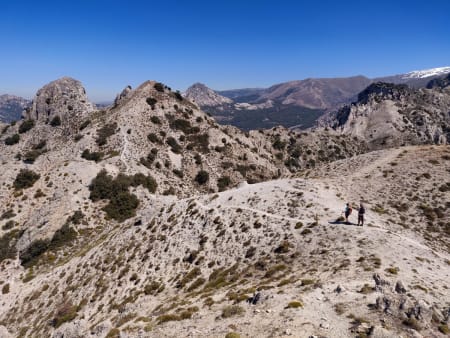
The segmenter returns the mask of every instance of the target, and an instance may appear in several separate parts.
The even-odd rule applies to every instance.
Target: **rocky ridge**
[[[49,101],[64,112],[54,110],[50,119],[39,117],[41,109],[14,125],[5,125],[0,138],[1,183],[0,278],[0,333],[5,336],[42,337],[168,337],[181,336],[222,337],[234,330],[245,336],[301,336],[334,334],[340,338],[356,333],[383,332],[392,336],[419,334],[439,336],[448,323],[445,281],[449,278],[448,233],[448,146],[391,149],[365,154],[371,146],[363,139],[331,128],[299,133],[282,127],[245,133],[231,126],[221,126],[195,105],[159,82],[149,81],[135,89],[127,88],[111,108],[81,111],[67,109],[66,95],[57,94]],[[346,201],[366,201],[368,224],[364,229],[346,225],[337,220]],[[78,82],[64,91],[82,93]],[[416,195],[408,208],[403,205],[412,193]],[[58,115],[62,124],[51,122]],[[405,301],[403,288],[411,295]],[[368,103],[376,96],[368,93]],[[52,86],[65,87],[57,81]]]
[[[366,140],[372,149],[410,144],[425,144],[429,143],[446,144],[450,143],[450,90],[445,86],[433,85],[440,83],[445,84],[444,80],[432,82],[433,89],[413,89],[405,85],[396,85],[379,82],[371,85],[359,94],[356,102],[339,110],[323,118],[322,125],[330,127],[343,134],[350,135]]]

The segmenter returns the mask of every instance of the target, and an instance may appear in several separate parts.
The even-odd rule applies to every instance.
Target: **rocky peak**
[[[188,88],[185,94],[186,98],[194,102],[200,106],[208,106],[212,107],[234,103],[231,99],[220,95],[216,92],[209,88],[205,85],[201,83],[196,83]]]
[[[114,106],[116,106],[120,104],[123,100],[123,99],[127,97],[132,90],[132,87],[129,85],[123,89],[121,93],[117,95],[114,101]]]
[[[368,87],[358,94],[358,103],[367,104],[371,98],[376,97],[387,99],[399,99],[403,96],[411,94],[412,90],[408,86],[404,84],[397,84],[380,82],[376,82],[368,86]]]
[[[85,90],[80,81],[74,79],[69,77],[63,77],[50,83],[39,89],[33,101],[32,107],[25,112],[25,117],[44,122],[50,121],[58,116],[63,123],[76,117],[82,117],[94,110],[94,105],[88,99]]]

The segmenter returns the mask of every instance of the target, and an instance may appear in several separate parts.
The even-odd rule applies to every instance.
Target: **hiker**
[[[364,219],[365,209],[361,201],[358,212],[358,226],[363,226],[364,222]]]
[[[345,222],[348,223],[349,223],[348,218],[351,214],[352,212],[352,208],[350,203],[347,203],[344,211],[345,218]]]

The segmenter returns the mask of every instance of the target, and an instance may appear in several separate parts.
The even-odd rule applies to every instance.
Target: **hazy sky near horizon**
[[[135,87],[146,80],[153,79],[163,82],[174,89],[184,90],[194,82],[202,82],[214,89],[227,89],[249,87],[265,87],[280,82],[311,77],[342,77],[362,74],[371,77],[395,74],[416,70],[450,65],[450,0],[346,1],[291,1],[285,0],[171,1],[141,1],[89,0],[67,1],[11,1],[1,0],[0,5],[0,25],[1,39],[0,62],[0,94],[7,93],[31,98],[42,85],[63,76],[72,76],[83,83],[91,100],[96,102],[110,100],[128,84]]]

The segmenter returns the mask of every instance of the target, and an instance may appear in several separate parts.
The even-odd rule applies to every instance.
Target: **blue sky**
[[[215,89],[226,89],[248,87],[263,87],[285,81],[310,77],[341,77],[361,74],[372,77],[394,74],[420,69],[450,65],[450,0],[347,1],[289,1],[285,0],[235,1],[180,1],[176,0],[142,1],[89,0],[67,1],[11,1],[1,0],[0,5],[0,25],[1,39],[0,62],[0,92],[32,97],[38,88],[50,81],[65,75],[74,77],[83,82],[92,101],[110,100],[129,83],[134,87],[146,80],[153,79],[163,82],[175,89],[183,90],[196,81],[202,82]]]

